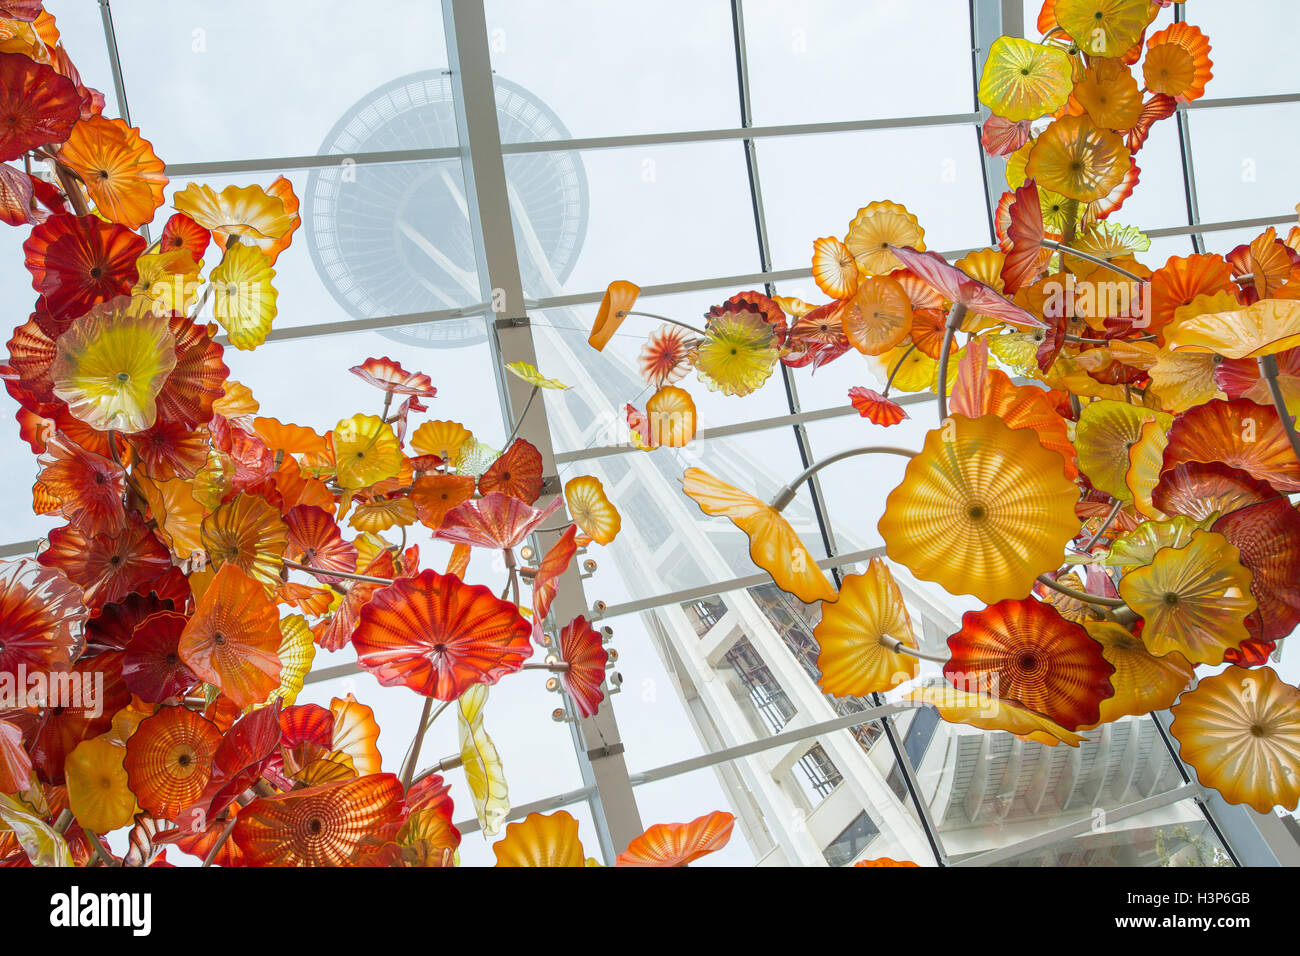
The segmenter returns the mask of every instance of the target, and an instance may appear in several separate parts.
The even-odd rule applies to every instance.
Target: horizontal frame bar
[[[1041,847],[1049,846],[1092,831],[1097,823],[1092,817],[1088,816],[1076,822],[1052,829],[1014,844],[1002,847],[950,864],[957,867],[976,867],[994,865]],[[1104,810],[1107,823],[1120,821],[1188,799],[1204,799],[1204,792],[1198,784],[1186,783],[1172,789],[1118,808]]]
[[[549,140],[501,144],[502,155],[684,144],[749,139],[980,124],[980,113],[957,113],[911,117],[731,128]],[[176,178],[193,178],[222,174],[315,169],[334,166],[347,157],[358,165],[422,162],[459,158],[460,147],[439,147],[424,149],[361,152],[350,154],[307,155],[170,164],[165,171]],[[1300,103],[1300,92],[1254,96],[1202,99],[1177,106],[1178,110],[1200,110]]]

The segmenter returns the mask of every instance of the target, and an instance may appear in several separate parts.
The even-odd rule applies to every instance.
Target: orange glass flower
[[[219,569],[198,604],[180,639],[178,651],[182,660],[199,677],[216,686],[240,708],[263,702],[278,686],[282,666],[278,654],[281,638],[277,606],[262,585],[233,563],[228,563]]]
[[[832,602],[836,599],[836,592],[793,529],[780,513],[762,500],[722,481],[699,468],[687,468],[683,478],[683,490],[705,514],[728,517],[750,540],[750,556],[754,563],[769,573],[778,586],[806,603],[822,600]]]
[[[1037,139],[1030,155],[1027,171],[1040,187],[1083,202],[1089,202],[1103,198],[1122,182],[1131,165],[1130,155],[1122,137],[1114,132],[1097,128],[1086,116],[1065,116],[1053,122]]]
[[[881,355],[906,339],[912,327],[913,315],[912,305],[904,288],[898,281],[887,276],[868,276],[863,279],[844,308],[841,319],[843,331],[854,348],[866,355]]]
[[[959,689],[978,689],[1002,700],[1010,700],[1043,715],[1070,731],[1098,722],[1101,702],[1114,694],[1110,679],[1114,669],[1102,654],[1102,647],[1078,624],[1066,620],[1050,605],[1033,599],[1005,600],[979,611],[964,613],[961,630],[947,639],[952,658],[944,665],[944,675]]]
[[[259,495],[242,492],[223,504],[202,522],[202,540],[213,568],[220,568],[228,563],[233,564],[264,586],[270,594],[281,582],[280,572],[288,538],[288,531],[278,509]]]
[[[1079,524],[1072,511],[1080,491],[1066,476],[1061,455],[1043,447],[1034,431],[1010,428],[993,414],[974,419],[953,415],[944,426],[928,433],[922,451],[908,463],[902,483],[890,493],[878,526],[890,558],[901,563],[922,579],[935,581],[953,593],[973,594],[987,603],[1028,594],[1038,574],[1056,569],[1066,543],[1078,533]]]
[[[596,715],[604,698],[603,686],[609,654],[604,648],[602,634],[581,614],[560,630],[558,645],[561,659],[569,668],[559,674],[559,682],[574,704],[576,710],[583,718]]]
[[[834,299],[844,299],[856,293],[859,282],[859,271],[853,255],[840,239],[833,237],[815,239],[813,247],[812,270],[813,279],[822,292]]]
[[[1172,708],[1173,721],[1169,729],[1180,745],[1180,755],[1195,769],[1200,782],[1217,790],[1228,803],[1249,805],[1259,813],[1269,813],[1276,805],[1293,811],[1300,800],[1300,690],[1281,681],[1271,666],[1249,669],[1235,666],[1203,679]]]
[[[694,438],[697,428],[697,411],[694,401],[688,392],[676,386],[667,385],[660,388],[647,402],[644,420],[634,432],[635,437],[647,448],[668,447],[684,447]]]
[[[400,363],[385,356],[381,358],[368,358],[360,365],[352,367],[348,370],[369,384],[390,394],[412,395],[422,397],[434,397],[437,391],[428,375],[417,372],[409,372],[402,367]]]
[[[1250,615],[1245,622],[1253,635],[1270,642],[1286,638],[1300,621],[1300,514],[1285,497],[1277,497],[1235,511],[1218,519],[1210,529],[1224,536],[1232,546],[1238,549],[1240,562],[1252,573],[1251,592],[1258,604],[1259,615]]]
[[[287,212],[283,197],[271,195],[260,186],[228,186],[218,193],[209,186],[193,182],[172,197],[175,209],[215,234],[220,243],[228,236],[237,236],[242,244],[269,251],[277,241],[291,232],[295,227],[297,216]]]
[[[944,721],[967,724],[984,730],[1002,731],[1052,747],[1062,742],[1076,747],[1086,739],[1081,734],[1068,730],[1045,716],[1006,699],[996,698],[984,693],[961,690],[947,685],[927,685],[909,692],[903,699],[916,704],[934,706]]]
[[[1288,350],[1300,344],[1300,300],[1262,299],[1254,304],[1226,311],[1201,314],[1175,322],[1164,329],[1166,344],[1170,349],[1212,352],[1229,359],[1257,358]]]
[[[639,361],[642,378],[657,389],[681,380],[694,362],[697,339],[681,327],[665,324],[650,335],[640,353]]]
[[[635,302],[640,290],[635,284],[622,280],[617,280],[610,283],[604,295],[588,339],[590,345],[600,352],[617,330]]]
[[[479,499],[465,502],[448,511],[435,534],[438,538],[475,547],[499,549],[516,547],[548,518],[561,508],[564,500],[557,495],[545,509],[535,509],[516,498],[494,492]]]
[[[1242,470],[1284,492],[1300,491],[1300,464],[1290,446],[1276,409],[1245,399],[1231,401],[1214,400],[1191,408],[1177,419],[1169,430],[1168,443],[1163,453],[1163,469],[1185,462],[1221,462]]]
[[[532,653],[531,628],[513,604],[497,599],[486,587],[466,584],[455,577],[427,570],[412,578],[402,578],[376,592],[362,611],[352,641],[360,665],[386,686],[402,684],[424,695],[453,701],[466,689],[476,683],[492,684],[505,675],[517,671]]]
[[[65,671],[81,651],[82,628],[90,612],[83,604],[81,589],[71,582],[61,570],[40,566],[35,560],[24,559],[0,562],[0,674],[17,674],[20,665],[31,671]]]
[[[1209,40],[1198,27],[1185,22],[1174,23],[1152,35],[1147,42],[1147,50],[1143,65],[1143,72],[1148,90],[1153,93],[1168,95],[1181,102],[1189,102],[1201,97],[1212,75]]]
[[[823,691],[838,697],[857,696],[885,692],[918,674],[917,657],[893,651],[896,642],[915,649],[917,644],[901,593],[887,565],[880,558],[871,558],[865,573],[844,576],[836,602],[823,604],[821,620],[814,629],[813,636],[820,650],[816,664],[822,675],[818,682]]]
[[[530,505],[538,499],[543,488],[542,463],[541,454],[534,445],[522,438],[516,438],[508,450],[499,457],[478,479],[479,494],[485,495],[497,492],[516,498]]]
[[[435,531],[440,528],[446,516],[451,510],[468,501],[475,491],[475,479],[468,475],[433,474],[421,476],[414,481],[410,500],[415,504],[418,520],[427,527]]]
[[[139,131],[120,119],[109,120],[101,116],[93,116],[76,124],[59,151],[59,160],[76,172],[84,184],[99,213],[108,219],[134,229],[152,220],[156,209],[162,205],[168,179],[164,172],[165,164],[154,153],[152,145],[141,137]]]
[[[735,815],[725,811],[715,811],[686,823],[653,825],[630,843],[627,849],[617,857],[616,866],[668,867],[685,866],[701,857],[721,849],[729,842],[734,827]]]
[[[180,706],[162,708],[142,721],[128,741],[124,763],[131,789],[142,807],[157,819],[175,820],[182,811],[197,803],[211,777],[212,761],[223,736],[216,725],[196,712]]]
[[[859,386],[849,388],[850,404],[860,415],[875,424],[885,427],[891,426],[909,418],[905,410],[896,403],[886,398],[879,392]]]
[[[391,774],[375,774],[352,780],[330,783],[256,800],[240,810],[232,835],[249,866],[342,866],[351,862],[368,838],[382,842],[392,840],[401,826],[405,795],[399,779]]]

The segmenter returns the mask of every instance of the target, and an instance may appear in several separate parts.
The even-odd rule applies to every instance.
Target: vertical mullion
[[[106,48],[120,115],[128,127],[132,126],[115,31],[109,0],[99,0]],[[151,243],[149,224],[142,224],[139,231],[147,243]]]
[[[1188,224],[1195,226],[1200,224],[1199,202],[1194,169],[1188,112],[1182,109],[1176,109],[1175,116],[1179,139],[1179,147],[1182,163]],[[1205,252],[1204,236],[1198,232],[1192,232],[1191,237],[1194,253],[1201,254]],[[1176,5],[1174,15],[1175,22],[1185,22],[1186,18],[1181,5]]]
[[[532,387],[505,372],[505,364],[516,361],[537,365],[535,346],[527,316],[505,173],[484,6],[479,0],[442,0],[459,145],[465,179],[469,221],[484,301],[503,302],[506,313],[489,322],[497,384],[508,431],[518,424],[517,434],[532,443],[541,456],[545,481],[540,506],[559,493],[558,474],[544,401],[529,403]],[[567,721],[584,782],[592,791],[589,801],[603,855],[608,865],[643,830],[614,711],[608,696],[593,717]],[[590,616],[578,568],[571,563],[559,580],[559,589],[552,607],[557,620],[568,621],[580,615]],[[541,554],[559,537],[559,531],[536,532]]]
[[[939,866],[946,866],[947,861],[938,837],[937,828],[921,795],[914,771],[898,736],[892,717],[880,718],[880,723],[902,774],[910,797],[936,862]],[[762,272],[769,272],[772,268],[755,144],[753,138],[745,138],[743,142]],[[752,124],[742,0],[731,0],[742,127],[749,128]],[[814,512],[828,556],[837,554],[832,529],[826,513],[819,475],[812,475],[808,481]],[[791,368],[782,364],[782,374],[790,413],[796,415],[801,412],[796,384]],[[801,421],[793,426],[802,465],[806,469],[812,462],[812,450],[805,425]],[[843,581],[839,566],[831,569],[837,586]],[[771,282],[765,284],[765,293],[771,297],[777,291]],[[880,694],[871,696],[876,707],[884,702]]]

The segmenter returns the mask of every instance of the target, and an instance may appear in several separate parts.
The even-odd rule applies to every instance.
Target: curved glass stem
[[[916,452],[896,446],[865,446],[840,452],[812,464],[778,492],[769,504],[777,511],[782,511],[795,497],[800,485],[818,471],[832,464],[853,456],[877,453],[894,455],[910,459],[915,457]]]
[[[679,326],[693,332],[702,337],[708,335],[705,331],[684,322],[665,316],[657,314],[638,311],[627,311],[622,314],[628,316],[637,316],[651,318]]]
[[[1046,574],[1040,574],[1037,579],[1042,584],[1062,594],[1084,602],[1110,608],[1119,608],[1126,607],[1126,603],[1121,598],[1110,598],[1081,591],[1061,584]]]
[[[937,386],[939,419],[941,423],[948,417],[947,406],[947,376],[949,353],[956,333],[967,312],[967,306],[961,302],[955,302],[948,315],[940,351]]]
[[[1285,401],[1278,379],[1279,371],[1275,354],[1258,357],[1257,363],[1262,377],[1265,381],[1274,406],[1281,421],[1294,455],[1300,461],[1300,440]]]
[[[1043,247],[1066,255],[1074,256],[1097,265],[1104,267],[1115,273],[1123,276],[1136,283],[1141,284],[1148,281],[1102,257],[1083,252],[1052,240],[1044,239],[1039,241]]]

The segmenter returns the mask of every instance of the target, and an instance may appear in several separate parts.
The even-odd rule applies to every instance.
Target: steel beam
[[[480,0],[443,0],[443,11],[469,219],[479,270],[482,298],[504,307],[504,318],[523,319],[522,323],[491,322],[489,333],[497,358],[496,371],[508,432],[514,429],[535,446],[542,458],[544,475],[556,475],[557,469],[543,400],[528,403],[532,387],[504,371],[507,363],[521,361],[534,365],[537,361],[531,329],[527,321],[500,135],[485,12]],[[569,722],[584,784],[593,789],[590,802],[603,854],[609,864],[643,829],[628,775],[614,710],[608,698],[595,716]],[[578,569],[572,564],[559,581],[559,591],[552,608],[557,621],[566,621],[588,612]],[[544,553],[559,532],[538,533],[538,553]],[[522,423],[518,418],[527,408],[530,415]]]

